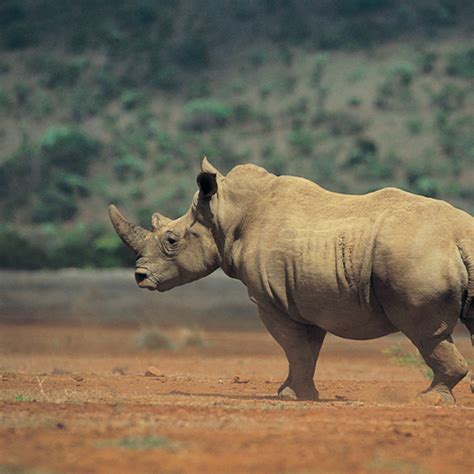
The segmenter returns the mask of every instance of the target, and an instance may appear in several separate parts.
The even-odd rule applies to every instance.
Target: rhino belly
[[[317,325],[338,336],[355,339],[367,339],[379,337],[397,331],[387,318],[383,310],[375,298],[371,284],[372,267],[375,239],[378,226],[364,222],[360,225],[339,228],[334,231],[307,232],[300,238],[284,242],[282,246],[274,252],[268,267],[269,287],[271,296],[294,318]]]

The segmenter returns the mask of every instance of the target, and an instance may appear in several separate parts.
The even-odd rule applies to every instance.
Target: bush
[[[422,132],[423,126],[423,122],[418,118],[411,118],[406,121],[406,127],[410,135],[418,135]]]
[[[446,112],[450,112],[458,110],[464,106],[465,100],[468,93],[468,89],[461,87],[456,84],[452,83],[448,83],[441,88],[438,93],[432,95],[432,100],[433,104],[437,106]]]
[[[13,50],[24,49],[34,44],[37,38],[36,32],[29,25],[20,23],[14,23],[4,28],[3,35],[3,44],[6,49]]]
[[[449,75],[457,76],[465,78],[470,79],[474,78],[474,48],[470,48],[452,53],[448,56],[446,70]]]
[[[51,126],[43,135],[39,141],[42,153],[46,161],[51,165],[69,172],[81,175],[85,175],[91,162],[96,158],[100,148],[98,141],[91,137],[81,130],[73,127],[63,126]]]
[[[415,77],[416,71],[412,64],[408,63],[399,63],[393,65],[389,70],[389,77],[393,80],[399,84],[404,87],[410,86],[413,81],[414,77]]]
[[[37,241],[30,239],[8,226],[0,225],[0,268],[19,269],[38,269],[44,267],[47,263],[48,257],[44,249],[39,246]]]
[[[418,66],[422,73],[427,74],[433,72],[438,56],[436,52],[430,51],[422,51],[418,56]]]
[[[145,171],[143,162],[139,159],[132,155],[127,155],[122,158],[118,159],[114,164],[113,169],[118,179],[123,182],[130,180],[138,179],[143,177]]]
[[[75,200],[68,194],[60,190],[54,184],[49,186],[43,191],[42,191],[32,209],[31,215],[33,222],[37,223],[54,222],[60,222],[70,220],[76,215],[78,209]]]
[[[82,176],[69,173],[60,172],[55,174],[51,180],[52,185],[59,191],[64,194],[73,198],[84,198],[89,196],[89,188],[87,180]]]
[[[360,97],[356,96],[352,96],[347,99],[347,104],[352,107],[359,107],[362,103],[362,101]]]
[[[13,216],[16,210],[27,203],[38,185],[39,177],[38,169],[40,164],[38,160],[38,154],[35,148],[26,142],[13,154],[0,164],[0,198],[3,204],[3,212],[4,216]]]
[[[153,350],[172,350],[176,349],[176,345],[171,339],[171,338],[158,329],[144,328],[139,333],[136,338],[136,344],[140,349]]]
[[[10,107],[11,103],[10,99],[6,91],[1,87],[0,88],[0,110],[8,111]]]
[[[228,122],[232,113],[231,109],[227,105],[212,99],[196,99],[187,103],[184,108],[185,118],[182,125],[184,129],[194,131],[200,132],[212,129],[213,128],[225,126]]]
[[[315,138],[313,134],[309,131],[301,130],[294,130],[289,133],[288,137],[288,141],[291,146],[299,153],[305,155],[309,155],[312,151],[314,147],[315,143]]]
[[[322,117],[316,116],[316,122],[322,119],[327,126],[331,134],[336,136],[345,135],[353,135],[361,133],[367,126],[367,123],[364,121],[357,115],[341,112],[336,112]]]
[[[41,75],[41,81],[43,85],[49,88],[64,87],[69,87],[75,84],[84,70],[88,67],[88,62],[84,59],[79,59],[69,60],[61,59],[51,56],[43,56],[41,57],[36,57],[29,65],[31,71]]]
[[[239,103],[238,103],[233,106],[232,115],[234,120],[238,123],[243,123],[247,122],[252,118],[253,114],[251,106],[247,103],[245,102],[241,102]]]
[[[124,110],[131,110],[136,108],[139,106],[144,104],[146,100],[145,94],[141,92],[135,91],[128,91],[123,93],[121,97],[121,104]]]
[[[62,230],[54,228],[49,236],[44,236],[41,240],[46,242],[45,245],[48,249],[48,259],[47,266],[54,268],[75,267],[75,268],[92,267],[103,267],[128,266],[133,265],[134,259],[133,253],[125,246],[113,231],[96,224],[89,225],[81,224],[77,224],[70,229]]]

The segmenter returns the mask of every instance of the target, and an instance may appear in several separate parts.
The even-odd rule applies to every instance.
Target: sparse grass
[[[431,379],[433,378],[433,374],[432,370],[428,367],[422,358],[419,353],[414,350],[410,352],[404,349],[399,345],[395,345],[388,348],[383,351],[384,354],[390,357],[390,359],[402,367],[415,368],[421,372],[425,378]]]
[[[179,347],[182,348],[190,347],[193,348],[203,348],[209,346],[209,342],[205,337],[203,333],[196,329],[185,328],[180,331],[179,336]]]
[[[367,468],[369,471],[380,472],[391,472],[401,474],[428,474],[431,472],[419,464],[408,460],[377,457],[370,460],[367,464]]]
[[[35,401],[35,399],[31,397],[20,394],[19,394],[15,396],[15,401],[20,402],[31,402]]]
[[[152,450],[172,447],[176,445],[169,438],[161,436],[155,436],[133,437],[130,436],[112,440],[107,440],[97,443],[97,446],[102,447],[114,447],[131,450]]]
[[[156,328],[143,328],[138,334],[136,338],[136,344],[140,349],[153,350],[176,350],[177,346],[171,338],[166,334],[160,330]]]

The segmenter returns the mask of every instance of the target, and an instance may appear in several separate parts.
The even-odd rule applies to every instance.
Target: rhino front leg
[[[259,307],[259,313],[263,322],[270,333],[283,349],[287,357],[289,365],[288,377],[278,390],[278,396],[283,399],[298,400],[318,400],[318,393],[314,385],[313,378],[317,360],[326,332],[318,327],[297,323],[288,316],[275,309],[268,310]]]

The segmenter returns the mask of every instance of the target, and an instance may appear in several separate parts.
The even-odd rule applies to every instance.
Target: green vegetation
[[[20,402],[31,402],[35,401],[35,399],[30,397],[26,396],[20,394],[15,396],[15,401]]]
[[[468,26],[470,2],[459,0],[396,2],[389,0],[359,0],[327,2],[235,2],[228,0],[214,4],[190,1],[184,9],[175,2],[126,1],[76,2],[66,9],[58,0],[37,3],[24,0],[6,0],[0,4],[0,50],[5,52],[0,63],[0,267],[23,268],[131,265],[133,258],[114,234],[107,218],[107,205],[113,201],[146,227],[154,209],[175,218],[187,209],[195,188],[195,174],[203,154],[225,172],[243,161],[259,164],[277,174],[300,174],[337,192],[362,193],[388,185],[447,200],[466,210],[474,212],[474,141],[473,48]]]
[[[114,447],[126,449],[131,450],[152,450],[156,449],[169,448],[173,446],[173,444],[169,438],[160,436],[156,436],[150,435],[151,436],[137,437],[126,437],[118,439],[100,442],[99,445],[101,447]]]
[[[428,367],[426,365],[419,353],[414,351],[412,352],[405,351],[402,347],[398,346],[393,346],[383,351],[383,353],[389,356],[392,361],[403,367],[415,368],[421,371],[421,372],[426,378],[431,379],[433,378],[433,374],[432,370]]]
[[[171,338],[160,330],[156,328],[143,328],[137,336],[136,340],[136,344],[138,348],[149,350],[175,350],[177,347]]]

